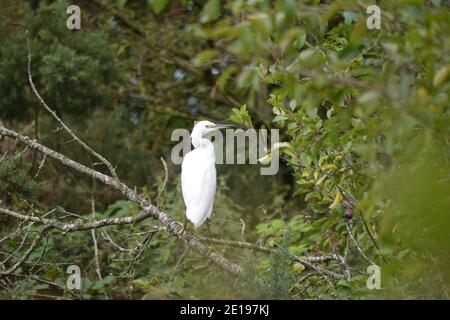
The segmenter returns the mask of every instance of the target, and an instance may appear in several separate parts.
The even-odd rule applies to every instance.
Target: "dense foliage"
[[[233,121],[242,128],[279,128],[281,135],[281,168],[277,176],[260,176],[258,165],[220,166],[212,232],[215,238],[256,243],[275,249],[271,253],[220,245],[213,247],[254,274],[241,282],[179,245],[179,241],[155,230],[154,221],[97,231],[102,279],[96,274],[94,250],[90,231],[63,234],[52,231],[43,245],[29,257],[29,265],[18,270],[10,288],[0,291],[0,297],[29,298],[54,296],[72,298],[268,298],[291,299],[318,298],[450,298],[449,136],[450,53],[450,14],[447,2],[418,0],[378,1],[381,11],[381,30],[368,30],[366,8],[376,1],[296,1],[292,0],[264,1],[76,0],[82,11],[82,31],[68,31],[65,25],[67,1],[19,2],[7,1],[0,6],[0,119],[5,127],[13,127],[85,164],[94,162],[66,134],[55,130],[55,125],[30,92],[26,75],[27,50],[25,29],[30,33],[35,83],[46,100],[83,139],[117,166],[119,176],[179,221],[183,221],[184,209],[179,182],[179,167],[169,163],[172,130],[179,127],[191,128],[194,120]],[[106,188],[49,160],[43,164],[41,156],[3,139],[0,149],[5,155],[0,162],[0,199],[12,208],[42,214],[48,212],[64,220],[69,211],[98,218],[127,216],[138,212],[137,206]],[[350,278],[326,277],[290,257],[294,255],[302,258],[332,254],[345,257],[345,265],[335,260],[318,263],[320,267],[342,275],[349,266]],[[74,263],[81,267],[84,279],[82,292],[66,289],[66,266]],[[381,267],[381,290],[367,289],[367,267],[373,263]],[[0,237],[18,227],[17,222],[0,218]],[[2,252],[20,248],[20,241],[1,242]],[[168,184],[159,159],[161,155],[168,163]],[[137,241],[149,241],[142,253]],[[94,214],[91,209],[91,194],[96,199]],[[195,231],[205,236],[204,228]]]

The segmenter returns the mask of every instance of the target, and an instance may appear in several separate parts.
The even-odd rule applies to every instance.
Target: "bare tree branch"
[[[289,258],[294,261],[299,262],[320,274],[324,275],[329,276],[336,279],[342,279],[347,278],[347,276],[331,271],[319,267],[313,264],[326,261],[333,260],[343,264],[343,257],[336,254],[328,254],[320,256],[311,256],[303,258],[289,253]],[[199,237],[199,239],[205,242],[211,240],[212,243],[223,245],[236,247],[241,248],[245,248],[267,253],[276,253],[276,248],[270,248],[260,245],[247,242],[240,241],[226,240],[213,238]]]
[[[156,219],[164,226],[166,231],[182,240],[184,244],[198,253],[227,271],[237,275],[243,275],[244,271],[240,266],[230,261],[226,258],[212,251],[194,236],[182,228],[182,224],[174,220],[166,213],[161,211],[146,200],[140,197],[136,192],[116,178],[109,176],[87,167],[51,149],[42,145],[35,141],[12,130],[0,126],[0,135],[11,137],[31,148],[35,149],[48,156],[77,171],[100,181],[105,184],[110,186],[120,192],[130,200],[135,202],[140,206],[142,210],[139,214],[129,217],[105,219],[82,223],[65,224],[52,220],[29,216],[11,211],[5,208],[0,208],[0,212],[5,213],[22,220],[32,221],[49,225],[67,232],[68,231],[83,230],[102,227],[107,225],[128,224],[139,222],[149,217]]]
[[[102,162],[109,170],[112,176],[116,179],[118,179],[114,168],[109,161],[95,151],[77,136],[59,117],[54,110],[52,110],[41,96],[35,86],[32,78],[31,65],[31,58],[32,60],[31,51],[30,41],[27,30],[27,38],[28,60],[28,64],[27,68],[28,78],[31,88],[33,92],[40,102],[44,107],[53,117],[69,134],[73,139],[73,140],[78,142],[81,146],[91,154]]]

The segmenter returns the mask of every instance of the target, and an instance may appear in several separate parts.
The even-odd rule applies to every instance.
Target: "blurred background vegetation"
[[[218,165],[219,180],[212,225],[213,237],[257,243],[276,249],[274,254],[216,245],[216,249],[257,276],[240,281],[183,248],[175,238],[156,232],[136,263],[130,264],[128,250],[147,237],[152,221],[137,225],[107,228],[108,234],[97,231],[102,280],[96,274],[91,231],[64,234],[53,230],[43,245],[29,257],[29,264],[17,270],[10,286],[1,289],[0,298],[136,298],[141,299],[250,298],[261,299],[450,298],[450,172],[449,168],[450,21],[449,2],[441,0],[357,1],[232,0],[228,1],[150,0],[89,0],[71,1],[81,7],[82,30],[70,31],[66,27],[68,1],[5,0],[0,3],[0,124],[37,139],[43,144],[87,165],[94,162],[43,110],[29,88],[26,72],[27,51],[25,30],[29,30],[33,57],[33,76],[38,89],[47,102],[81,138],[113,163],[123,181],[155,201],[165,175],[159,157],[167,159],[169,176],[166,190],[158,200],[160,208],[180,221],[185,213],[179,183],[180,168],[170,162],[171,132],[178,127],[191,129],[194,120],[206,119],[219,122],[234,122],[243,128],[280,128],[282,142],[280,172],[274,176],[260,176],[258,165]],[[81,215],[91,215],[91,196],[95,197],[96,218],[128,216],[139,209],[112,190],[51,160],[38,170],[43,156],[3,138],[0,143],[0,201],[14,210],[46,212],[58,206]],[[318,256],[325,253],[345,255],[352,272],[350,280],[326,278],[289,259],[289,255]],[[65,288],[67,266],[79,264],[83,277],[83,291],[72,293]],[[369,290],[366,286],[368,259],[381,267],[381,290]],[[373,3],[381,7],[381,30],[368,30],[366,8]],[[0,215],[0,238],[18,227],[18,222]],[[0,256],[21,247],[20,241],[2,241]],[[327,261],[322,267],[341,273],[340,263]],[[348,195],[355,199],[355,208],[345,206]],[[121,251],[107,239],[109,234],[121,244]],[[349,228],[360,249],[349,240]]]

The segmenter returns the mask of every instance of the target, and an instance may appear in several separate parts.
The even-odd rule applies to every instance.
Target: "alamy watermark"
[[[81,10],[79,6],[75,5],[71,5],[67,7],[66,12],[69,16],[66,20],[66,25],[69,30],[80,30],[81,28]]]
[[[69,15],[66,20],[66,25],[69,30],[81,30],[81,8],[77,5],[71,5],[67,7],[66,12]],[[381,8],[377,5],[371,5],[366,8],[366,13],[371,15],[366,19],[366,25],[369,30],[375,30],[373,29],[381,30]]]
[[[214,146],[216,159],[217,164],[255,164],[259,163],[263,165],[260,169],[261,175],[275,175],[279,169],[279,149],[286,145],[279,142],[279,129],[258,129],[260,130],[250,129],[245,130],[239,129],[235,130],[231,129],[226,129],[224,137],[223,131],[216,131],[208,135],[211,139]],[[181,164],[184,156],[192,149],[191,144],[190,132],[186,129],[177,129],[172,132],[171,141],[180,141],[172,148],[171,159],[174,164]]]
[[[377,289],[381,289],[381,268],[377,265],[369,265],[366,270],[369,275],[366,281],[366,285],[369,290]]]
[[[366,13],[371,15],[366,19],[366,25],[369,30],[371,30],[375,29],[380,30],[381,28],[381,10],[379,6],[375,5],[371,5],[367,7],[366,12]]]
[[[67,267],[66,273],[69,274],[69,275],[66,281],[66,285],[69,290],[81,290],[81,271],[79,266],[77,265],[71,265]]]

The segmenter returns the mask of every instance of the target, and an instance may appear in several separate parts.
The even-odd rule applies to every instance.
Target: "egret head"
[[[234,128],[237,127],[233,125],[217,124],[216,124],[210,121],[203,120],[196,123],[192,131],[191,135],[191,139],[195,147],[197,142],[197,141],[201,140],[204,136],[212,132],[222,129],[230,128]]]
[[[200,121],[196,123],[192,131],[192,135],[198,136],[202,137],[212,132],[222,129],[230,128],[234,128],[237,126],[232,125],[218,124],[212,123],[214,122],[203,120],[205,121]]]

